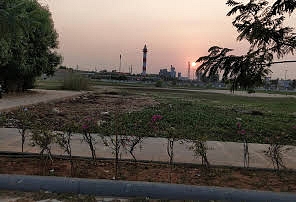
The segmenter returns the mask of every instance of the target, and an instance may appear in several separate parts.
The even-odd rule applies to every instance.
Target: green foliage
[[[78,90],[76,91],[83,90],[89,90],[90,88],[89,84],[89,80],[81,75],[73,73],[71,73],[65,77],[63,84],[62,89],[67,90]]]
[[[58,35],[54,29],[53,21],[48,8],[41,6],[37,0],[10,0],[6,1],[1,0],[0,3],[0,34],[0,79],[4,84],[4,89],[7,91],[20,91],[32,87],[35,80],[34,78],[41,75],[42,73],[49,74],[53,74],[55,67],[61,62],[61,58],[54,50],[58,47],[57,39]]]
[[[200,137],[193,140],[191,140],[192,146],[190,146],[190,149],[193,151],[194,155],[196,158],[201,157],[202,163],[207,169],[207,171],[210,167],[210,164],[207,157],[207,152],[209,148],[208,147],[206,143],[207,139],[204,137]]]
[[[32,129],[31,133],[32,132],[31,138],[32,146],[38,146],[40,149],[40,155],[43,160],[44,154],[45,153],[47,153],[47,157],[49,157],[51,161],[53,161],[52,157],[51,148],[52,144],[55,143],[56,134],[52,131],[41,125],[36,126]]]

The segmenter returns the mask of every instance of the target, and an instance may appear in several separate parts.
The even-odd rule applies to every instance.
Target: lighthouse
[[[143,51],[143,68],[142,75],[145,76],[146,76],[146,72],[147,58],[147,54],[148,50],[146,44],[145,45]]]

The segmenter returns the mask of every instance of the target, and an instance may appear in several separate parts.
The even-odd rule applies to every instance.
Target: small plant
[[[206,139],[205,137],[201,137],[196,139],[191,140],[192,146],[190,146],[190,148],[193,152],[195,157],[201,157],[202,161],[202,165],[203,165],[208,169],[210,168],[210,164],[207,157],[207,152],[208,148],[206,144]]]
[[[64,151],[68,156],[69,154],[71,169],[71,174],[73,177],[74,171],[74,165],[72,157],[72,151],[71,142],[73,134],[74,129],[75,131],[76,125],[73,123],[67,123],[64,128],[63,132],[61,132],[57,133],[56,140],[59,145]]]
[[[129,136],[125,139],[124,143],[125,143],[123,146],[129,153],[132,157],[135,163],[136,166],[137,160],[134,153],[136,146],[140,144],[140,146],[143,141],[143,137],[142,136],[132,135],[133,136]],[[141,146],[140,147],[141,149]]]
[[[179,140],[178,135],[176,133],[176,129],[173,127],[169,127],[171,128],[167,128],[167,130],[166,130],[168,138],[166,139],[168,140],[167,145],[167,153],[169,157],[170,172],[169,177],[169,178],[170,183],[172,178],[171,174],[172,176],[172,172],[174,165],[174,146],[176,141]]]
[[[40,149],[40,157],[41,161],[43,164],[43,172],[46,167],[48,159],[50,159],[52,164],[53,162],[53,160],[51,150],[51,146],[54,142],[55,144],[55,138],[56,136],[54,132],[49,130],[43,125],[38,125],[40,126],[35,126],[32,131],[31,141],[32,143],[31,144],[33,147],[37,145]],[[44,154],[47,153],[46,158],[44,158]]]
[[[80,125],[82,132],[83,137],[82,141],[86,142],[88,145],[91,152],[93,163],[96,164],[96,155],[95,144],[97,143],[93,133],[97,132],[98,126],[97,122],[92,118],[91,117],[87,117],[83,119],[82,120],[80,124]]]
[[[112,151],[112,153],[115,157],[115,180],[117,180],[119,175],[119,160],[121,156],[121,150],[126,144],[127,139],[126,138],[125,133],[126,135],[126,129],[124,126],[124,121],[121,116],[117,113],[116,113],[113,118],[113,119],[109,121],[102,124],[101,126],[103,134],[102,139],[105,146],[109,147]]]
[[[243,145],[244,149],[243,147],[244,157],[243,155],[244,161],[244,167],[247,168],[249,167],[249,155],[248,138],[246,132],[243,128],[242,130],[242,124],[239,122],[238,121],[236,125],[237,127],[237,134],[242,136],[243,140]]]
[[[276,171],[280,171],[280,169],[284,169],[285,167],[283,160],[284,146],[282,142],[283,142],[283,138],[280,136],[273,136],[269,138],[268,137],[267,142],[269,142],[269,146],[267,150],[268,151],[265,151],[266,156],[269,157],[272,162],[273,166]]]
[[[29,128],[30,130],[30,122],[32,118],[32,115],[28,108],[23,107],[19,107],[15,115],[17,120],[17,126],[19,133],[21,135],[21,139],[22,147],[21,149],[23,154],[24,151],[24,146],[26,138],[26,133]]]

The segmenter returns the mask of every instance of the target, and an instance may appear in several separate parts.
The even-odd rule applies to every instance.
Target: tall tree
[[[247,3],[240,3],[233,0],[228,0],[226,4],[233,8],[228,12],[227,16],[237,15],[232,23],[239,33],[237,41],[246,40],[250,43],[250,48],[246,54],[240,56],[228,55],[231,49],[226,48],[222,48],[215,46],[209,49],[209,55],[201,57],[196,62],[203,62],[198,69],[198,71],[204,71],[203,76],[211,76],[218,72],[223,73],[223,80],[230,80],[232,84],[231,90],[233,90],[239,87],[247,89],[263,83],[265,77],[270,71],[269,67],[273,62],[275,54],[279,58],[291,53],[296,49],[296,33],[293,32],[294,28],[288,26],[284,26],[285,17],[287,13],[292,13],[296,7],[296,0],[278,0],[271,6],[268,1],[262,0],[251,0]]]
[[[9,91],[23,90],[32,87],[35,77],[39,76],[43,73],[52,74],[57,66],[61,61],[61,56],[56,53],[55,50],[58,46],[58,35],[54,28],[54,25],[48,8],[42,6],[35,0],[0,0],[0,82],[4,82],[4,88]]]

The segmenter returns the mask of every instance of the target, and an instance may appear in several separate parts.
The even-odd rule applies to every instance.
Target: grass
[[[35,84],[35,87],[39,89],[54,90],[62,90],[63,82],[64,81],[56,80],[52,80],[46,79],[48,80],[37,80]]]
[[[174,127],[177,131],[176,133],[181,137],[187,138],[200,137],[206,137],[210,140],[229,141],[234,141],[238,142],[242,141],[242,137],[237,134],[236,124],[239,120],[249,136],[250,142],[263,143],[267,143],[268,138],[272,136],[281,135],[285,137],[285,144],[296,144],[296,130],[292,127],[296,125],[296,102],[296,98],[262,98],[235,96],[211,93],[178,91],[155,89],[144,89],[146,90],[140,89],[130,89],[129,93],[141,94],[147,96],[151,96],[158,100],[161,104],[156,108],[146,108],[140,113],[153,114],[159,114],[164,117],[165,127]],[[143,118],[144,116],[138,113],[138,117],[134,118],[136,120]],[[168,135],[163,133],[158,135],[163,136]],[[144,120],[141,122],[146,122],[150,120]]]
[[[292,97],[276,98],[269,98],[249,97],[212,93],[177,90],[166,88],[152,88],[140,86],[115,86],[111,89],[115,89],[117,94],[121,96],[121,91],[130,96],[134,94],[155,98],[161,105],[157,108],[146,108],[141,113],[136,113],[130,118],[125,114],[126,124],[135,120],[143,122],[149,122],[148,118],[155,114],[160,114],[165,117],[165,122],[168,126],[172,126],[178,129],[176,133],[185,138],[200,137],[206,137],[210,140],[229,141],[242,141],[242,138],[237,133],[236,123],[241,119],[242,126],[250,137],[250,142],[263,143],[267,143],[269,137],[280,135],[285,137],[286,143],[296,145],[296,130],[292,128],[296,125],[296,99]],[[60,82],[46,81],[41,81],[40,86],[45,83],[47,87],[59,86]],[[170,110],[169,106],[174,106],[174,110]],[[166,136],[166,134],[156,134],[159,136]],[[144,116],[140,114],[147,114],[150,116]]]

